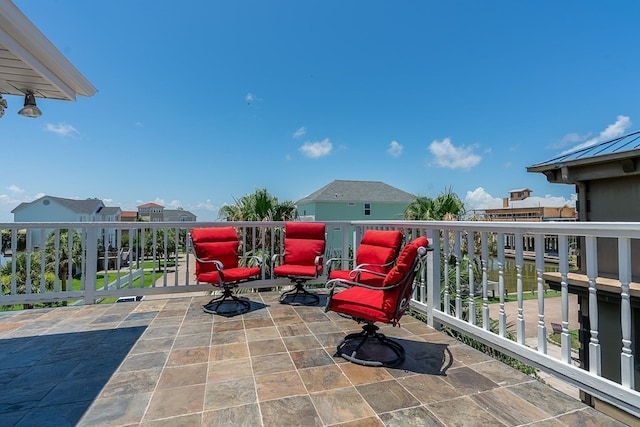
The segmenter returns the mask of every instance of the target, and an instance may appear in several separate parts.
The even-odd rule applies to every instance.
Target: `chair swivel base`
[[[239,298],[233,294],[232,290],[228,288],[225,288],[222,295],[213,299],[203,306],[203,312],[229,317],[245,313],[250,310],[250,302],[244,299]]]
[[[368,323],[363,326],[362,332],[349,334],[342,340],[338,343],[337,350],[334,356],[339,356],[353,363],[365,366],[380,367],[393,367],[398,365],[404,360],[405,354],[404,348],[400,344],[381,333],[376,332],[379,328],[373,324]]]
[[[320,301],[320,297],[316,294],[305,290],[302,282],[296,282],[294,288],[288,291],[284,292],[280,295],[279,302],[283,304],[296,305],[318,305]]]

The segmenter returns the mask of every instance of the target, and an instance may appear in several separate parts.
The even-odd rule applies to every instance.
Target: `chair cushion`
[[[218,227],[216,228],[196,228],[191,230],[191,238],[193,243],[195,254],[201,259],[207,261],[216,260],[221,262],[225,270],[238,267],[238,256],[239,240],[234,227]],[[217,266],[213,263],[202,263],[196,262],[196,275],[217,271]]]
[[[384,291],[370,289],[354,286],[333,295],[330,302],[330,310],[366,320],[388,323],[392,321],[393,312],[389,313],[383,310]]]
[[[322,265],[318,265],[318,273],[316,273],[316,267],[313,265],[301,265],[285,264],[278,266],[274,267],[273,272],[274,276],[287,277],[305,277],[314,278],[321,273]]]
[[[285,226],[284,253],[283,264],[287,264],[303,266],[314,266],[316,257],[323,255],[325,248],[325,225],[322,223],[298,222],[287,222]],[[319,269],[321,272],[321,265]]]
[[[376,264],[381,265],[391,263],[397,255],[403,238],[402,232],[395,230],[366,230],[362,238],[356,254],[356,264]],[[390,265],[385,267],[377,266],[366,266],[371,270],[386,273],[391,270],[392,266]]]
[[[210,283],[217,286],[220,282],[220,274],[223,273],[222,282],[237,282],[260,277],[261,271],[260,267],[247,267],[245,268],[232,268],[228,269],[226,268],[221,272],[214,271],[198,274],[196,276],[198,281],[204,283]]]
[[[417,256],[419,247],[425,247],[429,244],[425,236],[420,236],[409,243],[404,247],[399,255],[393,268],[387,275],[382,286],[389,286],[397,284],[409,278],[413,280],[415,276],[411,273],[414,266],[414,262]],[[386,312],[394,311],[400,298],[399,294],[402,290],[403,286],[398,286],[385,292],[382,310]],[[403,298],[407,298],[411,295],[404,295]],[[408,287],[409,291],[412,287]]]

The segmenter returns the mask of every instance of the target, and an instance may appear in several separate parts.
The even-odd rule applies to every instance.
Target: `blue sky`
[[[526,167],[549,159],[566,150],[632,132],[640,120],[638,1],[444,1],[212,1],[112,0],[103,2],[15,0],[17,6],[98,90],[96,96],[70,101],[37,100],[43,114],[39,119],[24,119],[13,112],[23,99],[6,95],[10,107],[0,122],[3,157],[0,191],[0,222],[13,222],[12,208],[43,195],[73,198],[97,197],[124,210],[135,210],[141,203],[156,202],[168,208],[184,207],[203,221],[216,220],[219,207],[263,187],[279,199],[296,201],[336,179],[382,181],[410,193],[434,197],[450,187],[464,199],[469,209],[493,206],[512,189],[527,187],[550,203],[571,203],[575,195],[573,186],[547,183],[543,175],[526,173]]]

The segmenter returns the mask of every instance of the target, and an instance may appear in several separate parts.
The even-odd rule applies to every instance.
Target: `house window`
[[[364,206],[364,215],[367,216],[371,215],[371,204],[369,203],[365,203]]]

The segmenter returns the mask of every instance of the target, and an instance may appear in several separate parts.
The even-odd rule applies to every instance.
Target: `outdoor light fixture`
[[[7,101],[3,98],[1,94],[0,95],[0,117],[1,119],[4,115],[5,110],[7,107]]]
[[[36,106],[36,102],[35,97],[32,92],[27,92],[25,96],[24,107],[17,113],[25,117],[36,118],[40,117],[42,114],[41,110]]]

